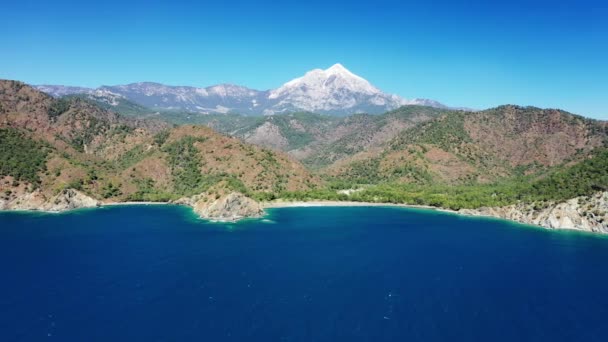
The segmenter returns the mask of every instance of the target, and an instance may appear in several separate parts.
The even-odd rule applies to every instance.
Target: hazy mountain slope
[[[228,84],[223,84],[202,88],[183,86],[170,86],[149,82],[115,86],[105,86],[100,88],[121,95],[134,102],[155,110],[176,110],[203,113],[220,113],[237,112],[244,115],[261,113],[259,107],[265,105],[265,92],[255,90],[240,86]]]
[[[7,196],[17,196],[37,189],[41,196],[51,198],[62,189],[71,188],[83,191],[96,199],[127,200],[164,200],[196,194],[218,186],[234,189],[255,196],[267,197],[285,190],[309,189],[319,183],[302,165],[282,154],[243,143],[239,140],[219,134],[206,127],[185,126],[173,128],[164,123],[124,118],[82,99],[54,99],[20,82],[0,81],[0,145],[13,147],[21,151],[2,150],[12,162],[2,169],[0,189]],[[35,151],[31,151],[31,146],[41,146]],[[34,169],[34,175],[27,172]]]
[[[92,93],[96,90],[92,88],[74,86],[54,85],[35,85],[34,88],[51,96],[57,98],[69,95],[80,94],[88,94]]]
[[[141,118],[150,118],[154,117],[160,119],[160,120],[170,122],[157,115],[160,114],[147,107],[141,105],[129,100],[125,97],[118,95],[109,95],[107,92],[101,95],[96,93],[92,93],[90,94],[76,94],[63,96],[67,99],[72,98],[80,98],[92,102],[100,107],[117,113],[126,117]]]
[[[202,123],[213,128],[242,139],[247,142],[270,148],[287,152],[307,165],[314,168],[324,167],[342,159],[364,150],[378,147],[395,137],[399,132],[420,122],[424,122],[449,111],[429,107],[415,106],[404,106],[396,110],[380,115],[360,114],[344,117],[335,117],[310,113],[296,113],[263,117],[248,122],[241,117],[228,120],[224,118],[213,119]]]
[[[314,143],[319,140],[329,135],[329,130],[337,119],[330,117],[312,113],[293,113],[282,115],[268,116],[260,119],[252,125],[235,130],[231,134],[241,138],[247,142],[283,151],[292,152]]]
[[[373,152],[395,137],[402,131],[419,123],[428,121],[450,111],[429,107],[409,105],[381,115],[356,115],[344,118],[333,127],[332,132],[336,133],[333,137],[318,144],[302,158],[305,164],[316,168],[328,166],[338,161],[363,151]]]
[[[246,116],[235,114],[203,114],[172,111],[160,111],[154,112],[124,99],[119,99],[117,107],[111,107],[105,102],[97,100],[89,95],[71,95],[93,101],[102,107],[118,111],[128,116],[162,120],[177,125],[203,125],[223,133],[240,138],[247,142],[261,146],[287,152],[294,157],[315,168],[327,166],[338,160],[371,147],[377,147],[396,136],[398,132],[416,123],[430,119],[448,111],[431,107],[415,106],[404,106],[396,110],[381,115],[361,114],[339,117],[303,112],[264,116]]]

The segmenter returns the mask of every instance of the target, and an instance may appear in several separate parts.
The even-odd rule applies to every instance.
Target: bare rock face
[[[236,221],[245,218],[260,217],[263,213],[262,206],[254,200],[238,192],[233,192],[222,195],[217,198],[208,194],[197,195],[189,198],[182,198],[174,203],[183,204],[191,206],[198,215],[202,218],[219,221]]]
[[[101,203],[79,191],[72,189],[67,189],[62,191],[57,195],[48,200],[44,206],[44,210],[49,211],[62,211],[80,208],[98,207]]]
[[[0,209],[5,210],[44,210],[43,207],[46,201],[46,198],[39,189],[32,192],[19,191],[15,191],[3,198],[0,198]]]
[[[283,150],[289,145],[287,138],[283,136],[278,126],[270,122],[265,122],[249,135],[245,137],[245,141],[255,144],[265,146],[276,149]]]
[[[463,209],[459,211],[460,213],[477,216],[489,216],[507,219],[527,224],[531,224],[553,229],[572,229],[593,232],[604,233],[608,233],[608,192],[603,192],[590,196],[584,196],[571,199],[565,202],[557,203],[552,203],[543,206],[531,204],[519,204],[502,207],[485,207],[477,209]]]
[[[72,189],[65,189],[58,194],[49,198],[46,197],[39,189],[32,192],[23,193],[13,196],[0,199],[0,209],[5,210],[36,210],[58,212],[80,208],[95,207],[99,206],[100,202],[86,195],[79,191]]]
[[[233,192],[211,202],[207,202],[200,200],[194,205],[195,212],[204,218],[220,220],[228,220],[232,221],[248,217],[259,217],[263,211],[259,203],[250,198],[246,197],[240,193]]]

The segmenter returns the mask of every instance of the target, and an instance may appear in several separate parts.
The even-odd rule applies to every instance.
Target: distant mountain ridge
[[[363,78],[351,72],[339,63],[325,70],[317,69],[308,72],[303,76],[292,80],[275,89],[262,91],[231,84],[221,84],[203,88],[187,86],[170,86],[152,82],[144,82],[113,86],[102,86],[96,89],[91,88],[54,85],[39,85],[35,87],[39,90],[55,97],[78,94],[87,94],[95,100],[118,106],[121,98],[152,109],[183,111],[206,114],[215,113],[236,113],[246,115],[268,115],[304,111],[341,116],[360,113],[380,114],[404,105],[421,105],[439,108],[449,108],[438,101],[426,99],[405,99],[396,95],[384,93]]]

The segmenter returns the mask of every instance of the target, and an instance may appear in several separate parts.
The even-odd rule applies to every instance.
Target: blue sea
[[[463,217],[429,210],[374,207],[273,208],[265,218],[230,224],[212,223],[197,219],[189,208],[175,206],[128,206],[76,211],[64,214],[0,213],[0,341],[428,341],[608,341],[608,238],[600,235],[540,229],[492,219]]]

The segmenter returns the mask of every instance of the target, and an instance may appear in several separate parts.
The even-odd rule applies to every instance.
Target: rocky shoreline
[[[234,222],[246,218],[256,218],[260,217],[264,214],[263,207],[256,201],[238,192],[232,192],[227,194],[221,195],[202,194],[180,199],[171,203],[178,204],[187,205],[193,208],[194,212],[202,218],[214,221],[222,221],[220,222],[230,221]]]
[[[550,229],[568,229],[585,231],[599,233],[608,233],[608,192],[599,192],[594,195],[577,197],[564,202],[539,204],[526,204],[522,203],[503,207],[484,207],[476,209],[463,209],[457,212],[465,215],[494,217],[513,221],[521,223],[535,225]]]
[[[0,198],[0,210],[12,210],[58,212],[81,208],[89,208],[102,206],[102,202],[98,201],[75,189],[67,189],[60,191],[57,195],[51,196],[47,196],[39,190],[17,194]]]
[[[542,227],[550,229],[569,229],[600,233],[608,233],[608,192],[603,192],[590,196],[583,196],[559,203],[527,204],[521,203],[503,207],[484,207],[476,209],[463,209],[456,211],[440,208],[404,204],[326,201],[295,202],[277,201],[260,203],[238,192],[232,192],[220,195],[205,193],[168,202],[103,202],[96,200],[77,190],[71,189],[66,189],[54,196],[48,197],[38,191],[20,194],[11,198],[0,198],[0,210],[24,210],[54,212],[61,212],[81,208],[89,208],[114,205],[140,204],[174,204],[190,206],[199,217],[213,221],[232,222],[247,218],[258,218],[264,216],[264,209],[288,207],[333,206],[392,206],[439,210],[464,215],[493,217]]]
[[[522,203],[503,207],[484,207],[476,209],[462,209],[457,211],[448,209],[426,206],[386,203],[360,202],[319,201],[305,202],[271,202],[265,203],[264,208],[299,207],[324,206],[392,206],[435,210],[469,216],[481,216],[498,218],[525,224],[533,225],[549,229],[566,229],[608,234],[608,192],[603,192],[590,196],[582,196],[564,202],[539,204],[526,204]]]
[[[49,197],[39,191],[21,193],[8,197],[0,198],[0,210],[29,211],[36,211],[56,213],[77,209],[119,205],[168,204],[173,204],[190,206],[201,218],[216,221],[238,221],[239,219],[261,217],[264,213],[262,205],[250,198],[238,192],[233,192],[219,196],[205,193],[189,197],[182,198],[171,202],[104,202],[96,200],[85,194],[75,189],[64,189],[59,194]]]

